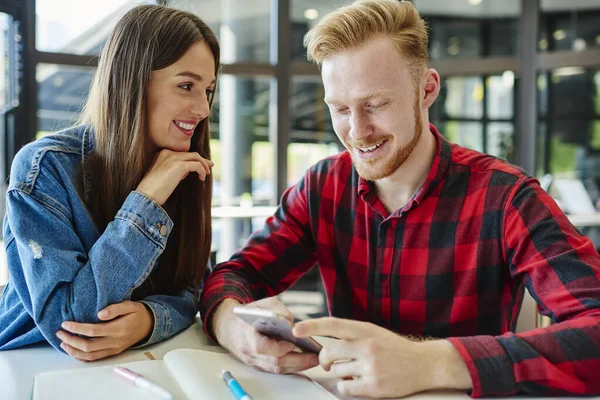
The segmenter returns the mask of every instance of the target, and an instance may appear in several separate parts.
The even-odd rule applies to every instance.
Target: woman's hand
[[[107,307],[98,313],[98,318],[106,322],[94,324],[81,323],[66,321],[61,325],[64,330],[57,331],[56,335],[62,342],[60,347],[71,356],[82,361],[92,361],[118,354],[150,335],[154,324],[153,315],[142,302],[125,301]],[[75,335],[84,335],[89,338],[83,338]]]
[[[196,172],[201,180],[205,180],[206,176],[210,173],[210,169],[215,165],[212,161],[204,159],[197,152],[177,152],[165,149],[158,153],[158,155],[147,173],[139,184],[136,190],[151,198],[162,206],[173,192],[181,180],[183,180],[190,172]]]

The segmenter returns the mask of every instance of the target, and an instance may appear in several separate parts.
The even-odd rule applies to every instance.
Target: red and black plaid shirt
[[[405,207],[389,214],[376,195],[373,185],[358,176],[347,151],[324,160],[310,169],[299,183],[286,191],[274,216],[268,218],[263,229],[254,233],[244,248],[216,268],[205,284],[201,305],[206,327],[214,307],[225,298],[234,298],[244,303],[280,294],[317,262],[323,279],[329,312],[333,316],[371,322],[403,334],[422,335],[449,339],[465,361],[473,382],[472,397],[524,393],[543,395],[600,394],[600,259],[591,242],[574,228],[552,198],[530,177],[521,170],[489,156],[449,143],[431,126],[438,144],[438,151],[426,181],[417,194]],[[538,303],[540,312],[552,318],[554,325],[519,334],[513,333],[526,287]]]

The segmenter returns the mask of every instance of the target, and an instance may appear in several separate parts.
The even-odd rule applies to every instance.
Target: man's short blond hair
[[[320,66],[325,58],[340,51],[359,46],[377,35],[384,35],[390,38],[406,62],[414,81],[419,82],[422,73],[428,64],[428,34],[426,24],[410,1],[386,0],[359,0],[350,5],[338,9],[324,17],[318,24],[307,33],[304,39],[308,59]]]

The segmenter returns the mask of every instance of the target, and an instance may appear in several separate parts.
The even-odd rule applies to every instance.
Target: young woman
[[[118,23],[104,47],[80,124],[63,132],[45,137],[26,146],[16,155],[12,167],[3,229],[10,279],[0,302],[0,351],[46,340],[79,360],[94,360],[117,354],[130,347],[150,344],[169,337],[191,324],[197,312],[197,300],[208,265],[211,240],[211,166],[209,144],[209,116],[219,68],[219,45],[213,32],[197,16],[161,6],[146,5],[133,8]]]

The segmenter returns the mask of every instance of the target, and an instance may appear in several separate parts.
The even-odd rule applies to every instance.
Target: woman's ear
[[[440,77],[435,69],[429,69],[425,71],[423,78],[424,86],[422,93],[422,106],[427,109],[431,106],[436,99],[439,93],[440,89]]]

